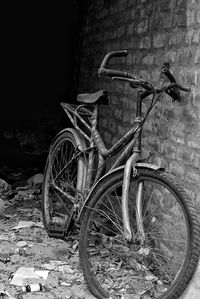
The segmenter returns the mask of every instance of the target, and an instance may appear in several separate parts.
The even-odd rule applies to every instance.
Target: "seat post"
[[[137,91],[136,104],[136,118],[135,123],[141,123],[142,109],[142,101],[141,90],[139,90]],[[134,152],[141,153],[141,141],[142,127],[139,127],[138,132],[137,139],[135,145],[133,149]]]
[[[89,143],[89,147],[92,149],[89,152],[88,164],[88,168],[86,184],[85,188],[86,192],[90,189],[92,181],[93,170],[95,157],[95,150],[94,148],[95,144],[92,137],[92,132],[95,128],[96,129],[98,122],[98,104],[93,104],[93,108],[94,108],[93,112],[90,118],[91,126],[91,134]]]

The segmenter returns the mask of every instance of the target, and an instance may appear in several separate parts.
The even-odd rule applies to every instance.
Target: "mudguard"
[[[100,178],[91,189],[87,196],[83,205],[80,210],[78,217],[79,219],[81,218],[84,207],[87,203],[89,199],[92,195],[93,191],[94,193],[96,189],[101,182],[112,174],[116,172],[125,168],[125,165],[123,165],[121,166],[116,168],[111,171],[110,171]],[[149,169],[165,171],[165,169],[158,166],[158,165],[146,163],[136,163],[135,168],[145,168]]]
[[[51,142],[52,146],[56,141],[57,138],[59,138],[59,136],[66,132],[70,132],[74,137],[79,150],[81,151],[86,149],[86,144],[85,140],[77,130],[73,128],[66,128],[62,130],[54,137],[52,144]],[[82,171],[81,175],[77,181],[77,189],[82,193],[84,192],[85,188],[87,173],[87,161],[84,159],[86,158],[82,156],[80,157],[81,161],[81,171]],[[51,146],[50,149],[51,151]]]
[[[80,150],[82,150],[86,149],[86,144],[85,140],[77,130],[73,128],[66,128],[62,130],[61,130],[54,138],[52,142],[53,145],[55,141],[61,134],[63,134],[64,132],[68,132],[72,133]]]

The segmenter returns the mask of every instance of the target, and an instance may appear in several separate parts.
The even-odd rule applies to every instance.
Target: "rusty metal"
[[[134,168],[139,155],[138,153],[133,153],[129,159],[127,160],[124,171],[123,183],[122,190],[122,214],[124,233],[125,237],[127,241],[131,241],[132,237],[132,233],[130,223],[129,213],[128,200],[129,190],[130,184],[130,180],[132,169],[133,168]]]
[[[136,197],[136,213],[137,231],[139,239],[140,239],[141,245],[143,244],[145,240],[145,236],[143,223],[142,210],[142,204],[143,186],[143,182],[139,182]]]

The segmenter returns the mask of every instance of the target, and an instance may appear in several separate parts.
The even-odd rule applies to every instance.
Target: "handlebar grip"
[[[186,87],[188,88],[182,86],[178,84],[177,87],[179,90],[186,92],[191,92],[191,88]]]
[[[113,77],[117,77],[132,78],[133,76],[127,72],[120,71],[111,69],[107,69],[100,67],[98,70],[98,75],[101,76]]]
[[[120,51],[114,51],[110,52],[107,54],[106,55],[103,60],[101,64],[100,68],[106,68],[109,61],[112,57],[126,57],[128,55],[128,51],[126,50],[122,50]]]

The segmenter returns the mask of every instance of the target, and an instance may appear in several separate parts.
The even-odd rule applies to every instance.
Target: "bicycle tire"
[[[79,148],[75,136],[76,132],[64,131],[56,138],[51,146],[45,167],[43,184],[42,197],[42,210],[44,227],[48,233],[49,231],[49,223],[56,223],[57,227],[64,225],[62,229],[66,228],[65,235],[67,235],[72,219],[73,209],[74,203],[64,195],[68,194],[75,198],[77,194],[80,195],[84,191],[84,187],[86,174],[86,163],[85,159],[82,155],[78,155]],[[81,143],[81,148],[84,148],[84,144],[78,138],[79,147]],[[60,173],[60,177],[57,173],[64,169],[64,171]],[[68,165],[66,168],[66,162]]]
[[[144,261],[149,258],[152,262],[151,258],[152,252],[158,252],[157,256],[159,260],[154,266],[153,262],[148,268],[148,273],[157,278],[155,274],[159,273],[159,278],[154,284],[154,289],[150,288],[146,294],[143,286],[139,293],[141,297],[134,295],[138,298],[151,298],[174,299],[179,298],[188,285],[193,275],[197,265],[199,256],[200,232],[199,221],[191,200],[173,175],[163,172],[150,169],[138,168],[138,172],[137,176],[131,178],[131,183],[138,184],[138,182],[144,182],[146,186],[147,197],[150,201],[148,182],[157,186],[156,192],[158,200],[155,195],[151,196],[154,205],[163,203],[163,212],[167,213],[166,208],[173,201],[169,201],[172,195],[175,200],[169,215],[166,214],[166,219],[175,213],[174,231],[166,231],[165,234],[171,234],[171,240],[178,252],[171,251],[171,264],[167,259],[166,253],[161,252],[160,257],[156,241],[155,237],[161,236],[162,229],[155,223],[159,220],[158,208],[153,211],[152,220],[154,219],[152,230],[154,239],[151,238],[149,232],[148,239],[152,242],[151,247],[147,247],[150,253],[145,256],[143,247],[142,257],[143,261],[138,262],[138,253],[142,248],[141,246],[139,251],[136,243],[131,245],[134,249],[127,251],[133,255],[132,262],[136,263],[133,267],[145,266]],[[125,272],[124,277],[119,276],[121,270],[120,263],[128,264],[127,260],[119,262],[120,258],[120,250],[125,252],[125,248],[119,246],[117,252],[112,253],[115,243],[108,238],[112,231],[113,239],[121,232],[116,223],[120,221],[117,214],[120,209],[110,212],[120,198],[124,171],[120,169],[103,179],[91,194],[84,211],[80,233],[79,246],[79,252],[80,262],[84,277],[89,288],[96,297],[101,299],[106,298],[131,298],[136,297],[128,297],[129,289],[122,297],[118,296],[116,290],[120,284],[120,279],[124,280],[123,287],[126,283],[125,277],[130,277],[130,272]],[[180,249],[178,242],[174,241],[173,237],[179,237],[179,233],[184,234],[180,227],[184,224],[183,228],[187,231],[187,242],[181,267],[178,270],[181,250],[184,245],[184,238],[180,243]],[[163,269],[166,263],[170,267],[174,264],[174,274],[170,268],[166,275],[157,271],[156,267],[162,262]],[[148,225],[151,225],[150,217],[150,213],[144,218],[144,226],[150,230]],[[136,284],[131,286],[136,294],[135,287],[144,274],[147,268],[139,278],[131,281]],[[169,239],[165,239],[166,251],[171,249],[172,245]],[[173,280],[166,290],[165,278]],[[160,190],[166,193],[160,202],[159,193]],[[118,254],[119,261],[114,266],[115,254]],[[186,223],[178,223],[182,218],[181,212],[182,212]],[[115,286],[113,293],[109,286],[109,282]],[[164,226],[163,231],[170,224],[170,218]],[[146,278],[142,280],[142,285],[147,285]],[[143,210],[147,208],[147,199],[144,203]],[[134,216],[131,220],[132,229],[134,226]],[[112,220],[116,216],[117,220],[114,226]],[[108,222],[112,222],[112,229],[109,229]],[[129,197],[134,196],[129,189]],[[113,203],[107,207],[109,200]],[[112,252],[108,250],[111,243]],[[172,209],[179,207],[181,211]],[[149,271],[150,266],[154,270]],[[167,191],[161,190],[165,187]],[[161,249],[161,244],[162,238],[159,245]],[[142,292],[146,297],[141,296]],[[150,206],[148,208],[151,214]],[[106,250],[108,257],[106,259]],[[137,275],[131,268],[131,271]],[[119,280],[115,274],[120,277]],[[148,230],[144,233],[147,235]],[[108,199],[109,193],[111,197]],[[155,288],[159,289],[156,292]],[[175,205],[177,201],[177,207]]]

